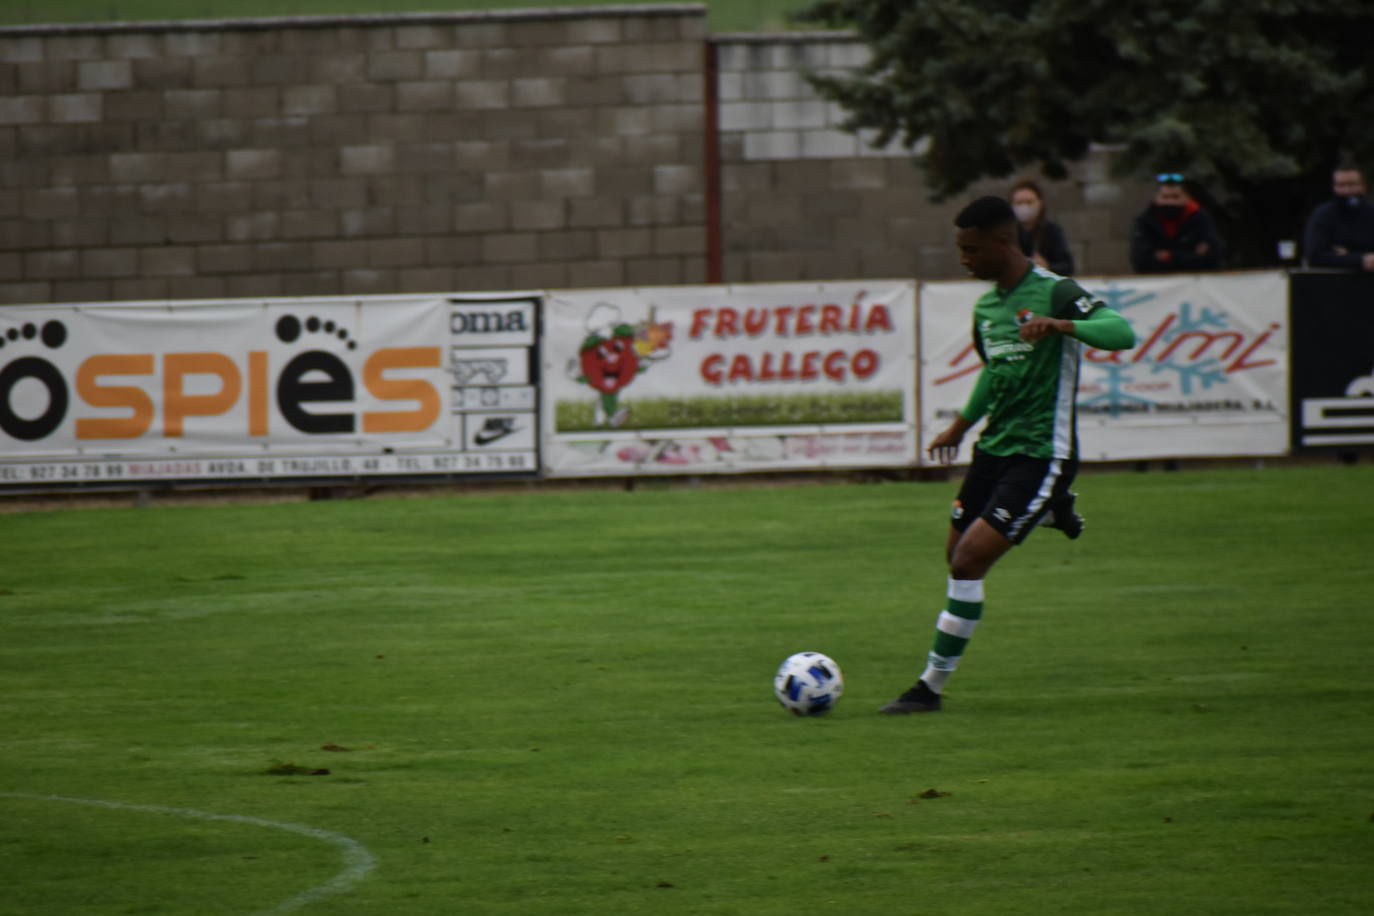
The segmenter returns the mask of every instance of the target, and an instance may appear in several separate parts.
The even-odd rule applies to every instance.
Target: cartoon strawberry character
[[[657,321],[655,306],[650,306],[648,318],[633,324],[625,320],[619,307],[602,301],[593,308],[586,319],[586,334],[575,358],[570,358],[568,364],[569,376],[597,391],[594,423],[598,426],[622,427],[630,415],[630,409],[620,404],[621,392],[654,364],[671,356],[672,323]]]
[[[579,362],[582,374],[578,379],[600,392],[596,416],[597,425],[608,425],[618,427],[623,424],[628,414],[627,409],[619,407],[619,394],[646,366],[641,366],[639,355],[635,347],[635,331],[628,323],[615,326],[609,338],[594,333],[585,339],[579,351]]]

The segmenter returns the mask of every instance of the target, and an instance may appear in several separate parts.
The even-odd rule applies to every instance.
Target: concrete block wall
[[[982,194],[1007,194],[1014,178],[980,183],[956,199],[934,204],[910,152],[896,142],[875,149],[866,137],[840,131],[843,111],[819,97],[804,77],[807,72],[835,74],[867,62],[869,50],[850,33],[795,33],[714,36],[719,78],[724,280],[735,282],[881,277],[960,278],[964,275],[953,246],[953,218],[966,201]],[[1110,150],[1100,149],[1074,167],[1068,180],[1053,182],[1037,178],[1045,191],[1051,217],[1063,225],[1082,273],[1128,273],[1129,220],[1146,204],[1150,186],[1120,182],[1109,175]]]
[[[492,12],[0,28],[0,303],[389,293],[699,283],[709,280],[706,43],[715,46],[722,279],[730,282],[960,276],[950,222],[964,200],[978,193],[1005,193],[1010,180],[983,183],[955,201],[933,204],[908,151],[895,144],[881,150],[839,129],[843,112],[815,96],[804,74],[840,71],[863,64],[867,49],[848,32],[708,37],[701,3]],[[1104,149],[1076,166],[1069,181],[1044,182],[1053,216],[1064,225],[1083,273],[1125,273],[1127,227],[1150,189],[1113,180]]]
[[[699,3],[508,12],[0,28],[0,303],[477,290],[696,282],[705,280],[703,7]]]

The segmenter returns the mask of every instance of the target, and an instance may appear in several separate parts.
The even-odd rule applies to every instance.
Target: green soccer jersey
[[[1080,359],[1084,343],[1105,349],[1126,349],[1135,344],[1134,333],[1124,318],[1070,280],[1033,264],[1019,284],[1007,292],[995,287],[978,300],[974,308],[974,342],[985,365],[963,416],[975,423],[985,412],[989,421],[978,442],[979,450],[1001,456],[1017,454],[1044,459],[1077,458],[1076,403]],[[1075,335],[1051,334],[1032,344],[1020,339],[1020,327],[1036,315],[1075,321]]]

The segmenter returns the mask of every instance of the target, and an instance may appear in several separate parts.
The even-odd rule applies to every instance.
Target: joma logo
[[[528,331],[529,327],[526,322],[526,314],[524,310],[512,310],[504,312],[481,312],[461,310],[454,310],[451,321],[451,331],[456,334],[480,334],[522,332]]]

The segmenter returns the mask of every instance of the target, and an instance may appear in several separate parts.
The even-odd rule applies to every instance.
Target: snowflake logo
[[[1186,346],[1173,346],[1192,337],[1205,339],[1220,332],[1240,333],[1233,326],[1226,313],[1185,301],[1180,304],[1176,313],[1165,320],[1163,333],[1158,333],[1151,344],[1158,344],[1163,357],[1150,363],[1150,375],[1174,374],[1180,394],[1187,395],[1227,382],[1227,376],[1220,359],[1213,357],[1199,360],[1202,346],[1190,355],[1184,353]],[[1079,402],[1082,407],[1097,407],[1114,417],[1130,412],[1140,412],[1142,407],[1148,410],[1155,400],[1131,393],[1126,387],[1137,380],[1131,372],[1132,364],[1094,363],[1100,373],[1104,392]],[[1156,294],[1110,283],[1105,288],[1094,290],[1094,294],[1130,321],[1129,310],[1156,299]]]

